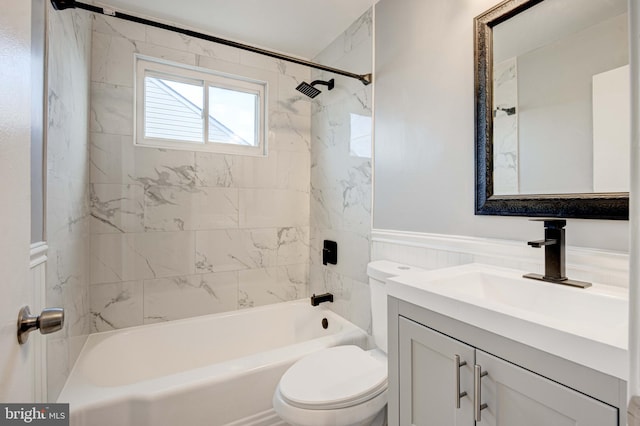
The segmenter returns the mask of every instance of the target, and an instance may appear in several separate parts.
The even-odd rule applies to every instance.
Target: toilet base
[[[387,406],[385,406],[383,410],[380,411],[370,424],[370,426],[387,426],[388,424],[387,411]]]
[[[278,388],[273,396],[273,407],[276,413],[286,422],[292,426],[385,426],[387,423],[387,390],[370,400],[356,406],[329,410],[320,410],[306,409],[293,406],[284,401]],[[366,413],[371,413],[368,417]]]

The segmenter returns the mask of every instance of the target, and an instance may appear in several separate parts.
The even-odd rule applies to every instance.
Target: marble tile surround
[[[332,292],[335,296],[332,309],[366,330],[370,330],[371,319],[369,290],[366,266],[370,257],[371,198],[372,175],[371,170],[371,158],[366,156],[367,149],[352,154],[351,141],[357,138],[359,147],[371,145],[371,134],[361,127],[351,130],[353,113],[361,117],[372,117],[372,88],[354,80],[312,71],[312,79],[324,79],[335,78],[335,88],[331,91],[324,91],[312,102],[311,124],[311,235],[310,286],[313,293]],[[341,35],[313,60],[317,62],[363,74],[372,72],[372,10],[368,10]],[[321,252],[324,238],[338,242],[338,265],[322,265]]]
[[[513,57],[496,64],[494,80],[494,109],[495,113],[494,124],[494,194],[519,194],[518,128],[518,113],[517,108],[514,114],[510,115],[503,111],[496,111],[497,107],[506,108],[518,107],[518,99],[517,58]]]
[[[47,336],[47,396],[49,401],[55,401],[90,331],[89,298],[89,241],[90,237],[88,120],[91,53],[91,15],[83,11],[70,11],[66,13],[55,13],[48,1],[48,49],[47,80],[48,90],[46,223],[47,227],[48,259],[46,269],[46,306],[61,307],[65,309],[65,325],[61,332]]]
[[[295,90],[298,83],[310,79],[310,71],[304,67],[157,29],[108,17],[94,16],[93,23],[92,68],[90,129],[91,133],[90,168],[91,237],[90,300],[92,331],[101,331],[231,310],[300,298],[308,296],[310,235],[310,157],[311,101]],[[135,53],[199,66],[267,81],[269,85],[268,107],[269,111],[268,157],[252,157],[138,147],[133,146],[133,62]]]

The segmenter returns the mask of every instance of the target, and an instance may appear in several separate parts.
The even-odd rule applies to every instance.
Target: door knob
[[[19,344],[23,344],[27,342],[29,333],[34,330],[39,329],[42,334],[49,334],[61,330],[64,324],[64,310],[61,308],[45,308],[39,316],[32,316],[28,306],[24,306],[19,313],[17,326],[18,326],[17,336]]]

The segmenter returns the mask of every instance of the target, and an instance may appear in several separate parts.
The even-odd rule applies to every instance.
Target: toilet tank
[[[367,270],[369,278],[372,316],[372,333],[377,347],[387,353],[387,293],[385,281],[388,278],[400,275],[406,271],[418,269],[402,264],[385,260],[379,260],[368,263]]]

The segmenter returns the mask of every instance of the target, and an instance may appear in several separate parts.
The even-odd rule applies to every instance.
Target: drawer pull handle
[[[474,420],[477,422],[481,422],[481,411],[488,407],[486,403],[481,403],[481,379],[488,374],[486,371],[482,372],[481,366],[476,364],[474,367]]]
[[[460,401],[463,397],[467,396],[467,392],[465,391],[461,393],[460,390],[460,367],[467,365],[467,361],[461,361],[460,356],[456,354],[454,355],[455,373],[455,403],[456,409],[460,409],[461,405]]]

